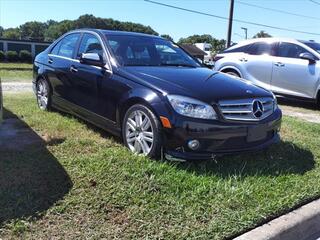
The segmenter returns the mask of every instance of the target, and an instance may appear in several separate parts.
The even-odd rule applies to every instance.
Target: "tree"
[[[217,39],[212,36],[213,35],[208,34],[204,34],[202,35],[195,35],[189,36],[185,38],[180,38],[178,42],[178,44],[188,44],[203,43],[207,43],[211,44],[212,47],[211,51],[214,55],[215,54],[225,49],[226,44],[226,40],[222,39]]]
[[[0,37],[2,37],[4,30],[4,29],[1,25],[0,27]]]
[[[205,34],[201,35],[193,35],[186,38],[180,38],[178,42],[178,44],[187,44],[204,43],[210,43],[212,42],[214,38],[209,34]]]
[[[173,39],[170,35],[166,34],[162,34],[161,37],[166,39],[170,41],[173,41]]]
[[[110,30],[131,31],[157,35],[159,34],[149,26],[144,25],[131,22],[123,22],[119,21],[109,18],[100,18],[92,15],[86,14],[81,16],[75,20],[65,20],[58,22],[53,20],[49,20],[46,22],[27,22],[23,24],[18,28],[14,28],[4,29],[3,37],[17,39],[35,39],[39,40],[52,41],[58,38],[58,37],[71,30],[79,28],[96,28]]]
[[[44,34],[47,27],[48,26],[44,23],[35,21],[30,21],[32,22],[27,22],[19,26],[21,37],[23,39],[33,39],[43,41],[44,39]]]
[[[226,45],[226,40],[224,39],[213,39],[213,41],[211,43],[212,47],[211,52],[214,54],[218,54],[216,53],[220,52],[225,49]]]
[[[9,29],[5,29],[2,36],[3,38],[14,39],[20,39],[21,37],[20,32],[18,28],[7,28]]]
[[[271,35],[266,32],[262,30],[262,31],[259,32],[252,37],[254,38],[262,38],[273,37]]]

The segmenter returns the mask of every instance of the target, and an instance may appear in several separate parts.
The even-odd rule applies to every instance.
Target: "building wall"
[[[0,51],[4,51],[5,53],[8,51],[15,51],[19,54],[20,51],[22,50],[26,50],[30,52],[31,52],[33,58],[39,53],[46,49],[51,43],[47,42],[37,42],[31,41],[17,40],[1,39],[0,37]]]

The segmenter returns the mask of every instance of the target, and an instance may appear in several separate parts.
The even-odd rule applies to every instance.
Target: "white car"
[[[259,39],[253,39],[244,41],[227,49],[215,57],[215,70],[237,76],[248,80],[256,84],[272,91],[277,95],[288,97],[295,97],[320,103],[320,43],[312,41],[300,41],[292,39],[276,38],[261,38]]]

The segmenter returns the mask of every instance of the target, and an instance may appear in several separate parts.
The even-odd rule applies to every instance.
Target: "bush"
[[[0,51],[0,62],[3,62],[5,59],[5,55],[3,51]]]
[[[6,59],[10,62],[15,62],[19,60],[18,53],[15,51],[7,51],[6,55]]]
[[[32,60],[32,56],[30,52],[26,50],[21,50],[19,54],[19,57],[20,61],[25,62],[31,62]]]

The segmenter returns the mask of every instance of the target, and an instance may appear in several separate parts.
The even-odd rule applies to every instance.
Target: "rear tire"
[[[51,109],[51,89],[46,79],[42,78],[41,78],[37,81],[36,86],[36,95],[38,106],[41,110],[46,111],[52,110]]]
[[[320,90],[317,95],[316,105],[319,110],[320,110]]]
[[[122,124],[122,135],[124,143],[132,152],[148,156],[152,158],[159,158],[161,154],[162,142],[162,127],[160,122],[153,112],[146,106],[141,104],[136,104],[129,108],[126,113],[123,119]]]

